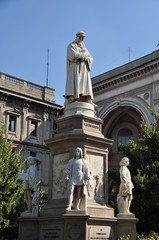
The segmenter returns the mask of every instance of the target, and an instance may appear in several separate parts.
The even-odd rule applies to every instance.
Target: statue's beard
[[[84,41],[79,40],[81,39],[76,39],[76,41],[79,47],[83,49],[85,48]]]

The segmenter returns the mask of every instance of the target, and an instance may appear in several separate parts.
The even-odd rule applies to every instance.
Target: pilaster
[[[6,107],[6,105],[8,94],[4,93],[0,93],[0,126],[3,121],[4,123],[4,114]]]
[[[19,140],[24,141],[27,137],[27,126],[28,128],[27,124],[27,120],[26,122],[28,110],[30,105],[30,101],[26,100],[24,100],[23,103],[22,119],[21,136],[21,139]]]

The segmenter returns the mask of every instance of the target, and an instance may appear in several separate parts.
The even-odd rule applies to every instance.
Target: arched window
[[[127,128],[123,128],[119,130],[117,137],[118,147],[118,151],[120,151],[120,147],[123,145],[127,145],[129,144],[129,140],[133,140],[133,134],[131,130]]]

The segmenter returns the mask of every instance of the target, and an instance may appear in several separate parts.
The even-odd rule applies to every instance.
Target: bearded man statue
[[[93,97],[92,86],[90,76],[90,72],[93,59],[88,51],[85,47],[84,43],[84,39],[86,35],[85,32],[81,31],[76,34],[76,40],[70,44],[68,45],[67,52],[67,78],[65,92],[65,96],[66,102],[64,103],[77,101],[80,102],[85,102],[92,103]]]

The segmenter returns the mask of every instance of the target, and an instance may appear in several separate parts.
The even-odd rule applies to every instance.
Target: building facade
[[[46,146],[45,141],[46,139],[51,138],[54,133],[54,122],[61,108],[61,106],[55,103],[54,89],[38,85],[0,72],[0,124],[1,122],[5,123],[5,127],[9,138],[13,139],[13,150],[16,149],[22,148],[22,160],[26,159],[28,156],[32,156],[36,158],[37,168],[37,178],[40,182],[40,186],[47,194],[49,163],[50,154],[49,150]]]
[[[150,54],[122,66],[100,75],[92,78],[92,82],[94,95],[94,100],[97,105],[97,114],[103,121],[103,132],[105,137],[115,140],[112,148],[110,151],[109,163],[109,167],[114,168],[119,168],[119,161],[121,157],[120,150],[121,144],[128,144],[129,140],[133,138],[136,142],[139,137],[140,133],[140,129],[141,117],[143,117],[147,124],[149,126],[153,119],[152,110],[156,113],[159,109],[159,51],[155,51]]]

